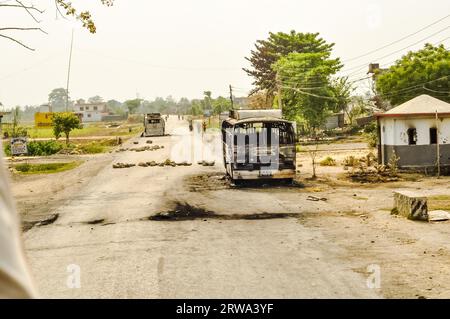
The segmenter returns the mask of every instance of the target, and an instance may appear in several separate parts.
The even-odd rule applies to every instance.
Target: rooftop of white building
[[[450,115],[450,103],[445,102],[441,100],[425,94],[416,97],[384,113],[376,114],[380,117],[397,116],[424,115],[435,115],[436,113],[441,114]]]

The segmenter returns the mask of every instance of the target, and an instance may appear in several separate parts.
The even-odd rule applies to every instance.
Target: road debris
[[[197,162],[198,165],[207,166],[213,166],[215,165],[215,161],[206,161],[205,160]]]
[[[309,196],[308,195],[307,200],[312,201],[317,201],[315,202],[322,201],[327,201],[328,199],[323,197],[321,198],[313,196]]]
[[[428,221],[433,222],[437,222],[450,220],[450,213],[446,211],[442,210],[436,210],[432,211],[429,211],[428,214]]]
[[[112,165],[113,168],[116,169],[128,168],[136,166],[135,164],[123,163],[117,163]]]

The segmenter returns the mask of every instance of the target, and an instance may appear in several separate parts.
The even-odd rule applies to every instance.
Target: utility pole
[[[440,156],[439,131],[439,119],[437,109],[436,112],[436,135],[437,157],[437,173],[439,179],[441,174]]]
[[[281,111],[282,111],[283,107],[282,100],[282,93],[281,82],[278,71],[276,74],[276,82],[278,91],[277,96],[278,94],[278,104]]]
[[[232,87],[233,86],[229,85],[230,94],[231,108],[233,111],[234,107],[233,94]]]
[[[69,103],[69,85],[70,77],[71,65],[72,55],[73,43],[74,29],[72,29],[71,40],[70,51],[69,56],[68,71],[67,75],[66,92],[66,112],[68,111]]]

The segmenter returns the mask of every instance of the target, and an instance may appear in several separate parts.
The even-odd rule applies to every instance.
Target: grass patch
[[[329,156],[324,159],[320,161],[320,166],[336,166],[336,160]]]
[[[434,196],[428,197],[428,209],[431,210],[441,210],[450,211],[450,195],[437,195],[439,196]]]
[[[74,129],[70,134],[70,138],[77,137],[102,136],[121,136],[136,135],[143,131],[143,126],[141,123],[137,124],[121,123],[119,127],[109,126],[108,123],[101,122],[99,123],[95,123],[83,124],[83,129]],[[53,127],[43,128],[36,128],[32,125],[30,125],[25,127],[30,138],[54,138]]]
[[[73,161],[75,162],[59,163],[54,163],[34,164],[24,163],[13,166],[16,171],[21,174],[27,175],[34,174],[48,174],[57,173],[73,169],[77,167],[83,163],[80,161]]]

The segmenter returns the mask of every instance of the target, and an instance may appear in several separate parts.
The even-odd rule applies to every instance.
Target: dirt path
[[[83,189],[91,179],[95,177],[101,169],[112,161],[111,154],[104,154],[99,156],[86,156],[58,155],[45,158],[45,162],[60,162],[83,161],[82,165],[72,170],[56,174],[37,175],[21,176],[16,174],[12,175],[12,191],[17,203],[17,207],[21,217],[24,231],[28,230],[34,225],[39,222],[44,222],[49,219],[53,218],[54,210],[64,204]],[[44,162],[42,158],[27,159],[27,163]],[[16,158],[15,162],[19,162]]]

